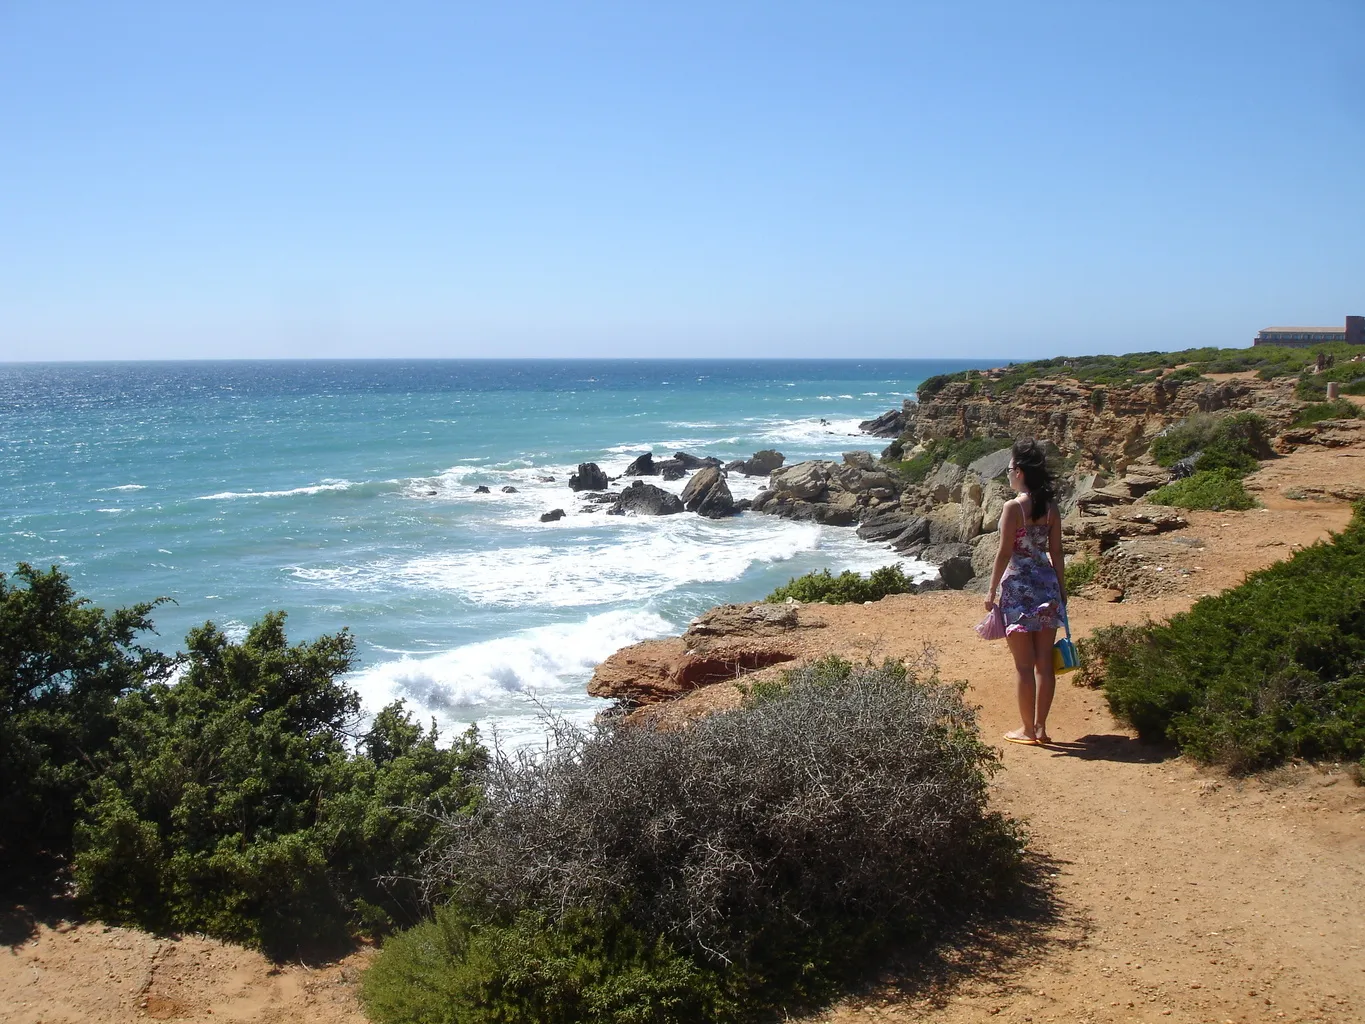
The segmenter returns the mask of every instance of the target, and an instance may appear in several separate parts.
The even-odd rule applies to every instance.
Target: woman
[[[1035,440],[1016,442],[1011,450],[1008,483],[1018,496],[1005,504],[999,522],[1000,544],[994,564],[986,609],[995,608],[997,591],[1006,629],[1006,639],[1017,670],[1018,703],[1023,727],[1005,734],[1007,741],[1032,745],[1050,743],[1046,724],[1055,689],[1052,649],[1066,599],[1060,516],[1055,500],[1055,483],[1047,467],[1044,450]]]

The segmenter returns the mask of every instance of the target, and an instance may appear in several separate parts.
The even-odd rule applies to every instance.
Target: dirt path
[[[1115,724],[1098,693],[1062,682],[1051,719],[1052,749],[1002,745],[1004,770],[994,783],[997,805],[1028,822],[1034,849],[1054,887],[1055,917],[1015,938],[965,939],[953,965],[910,987],[901,981],[842,1003],[816,1020],[839,1024],[880,1021],[1271,1022],[1294,1021],[1355,1022],[1365,1018],[1365,791],[1344,772],[1301,767],[1242,782],[1143,746]],[[199,937],[165,940],[128,930],[39,920],[19,907],[0,916],[0,1020],[14,1024],[116,1024],[142,1020],[356,1023],[363,1021],[354,985],[369,952],[323,967],[273,966],[256,954]],[[1326,491],[1365,486],[1365,445],[1307,450],[1270,464],[1250,480],[1269,508],[1244,513],[1192,513],[1182,543],[1161,542],[1161,571],[1170,583],[1162,597],[1111,604],[1077,597],[1072,606],[1072,626],[1081,635],[1098,625],[1167,616],[1344,525],[1350,509]],[[983,612],[978,595],[946,592],[888,598],[871,606],[804,606],[800,635],[810,656],[832,651],[856,658],[916,657],[933,645],[944,677],[967,679],[989,741],[1016,724],[1010,659],[1003,645],[977,640],[969,627]],[[739,698],[734,687],[720,684],[667,706],[669,716],[732,703]]]

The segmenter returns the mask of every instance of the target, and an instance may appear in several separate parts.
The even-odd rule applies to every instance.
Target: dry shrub
[[[784,685],[751,694],[745,707],[671,730],[607,724],[586,731],[558,722],[545,749],[535,755],[495,753],[485,779],[483,806],[474,816],[447,818],[426,866],[431,895],[505,919],[529,909],[556,919],[579,909],[607,913],[712,963],[759,973],[755,960],[773,962],[782,950],[809,952],[812,938],[928,935],[934,924],[1002,894],[1016,881],[1021,842],[1014,824],[985,808],[988,777],[999,767],[994,752],[978,738],[974,711],[962,701],[962,690],[894,663],[856,668],[836,658],[788,673]]]

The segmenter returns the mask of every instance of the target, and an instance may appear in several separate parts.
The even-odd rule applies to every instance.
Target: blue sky
[[[382,356],[1029,356],[1246,343],[1260,326],[1337,322],[1365,310],[1365,2],[1208,3],[649,2],[95,3],[0,0],[0,359]]]

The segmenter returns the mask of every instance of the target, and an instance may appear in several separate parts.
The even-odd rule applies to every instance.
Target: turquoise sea
[[[758,599],[792,576],[820,568],[869,570],[890,561],[889,552],[859,541],[852,531],[747,514],[716,522],[690,514],[640,519],[582,512],[566,481],[578,462],[595,461],[614,476],[644,450],[663,456],[681,450],[728,460],[775,447],[793,462],[859,448],[879,452],[887,442],[858,433],[857,423],[899,405],[925,377],[986,362],[880,360],[840,361],[265,361],[0,365],[0,489],[0,571],[21,561],[64,568],[79,593],[108,608],[164,596],[174,599],[155,611],[160,646],[173,651],[189,627],[211,620],[238,636],[266,610],[284,609],[295,641],[348,627],[358,639],[359,664],[351,679],[371,711],[397,696],[448,732],[475,720],[514,745],[539,736],[538,704],[582,721],[601,708],[583,690],[595,664],[623,645],[679,631],[698,613],[717,603]],[[758,493],[762,479],[730,479],[736,499]],[[556,507],[569,512],[559,523],[541,524],[539,515]]]

